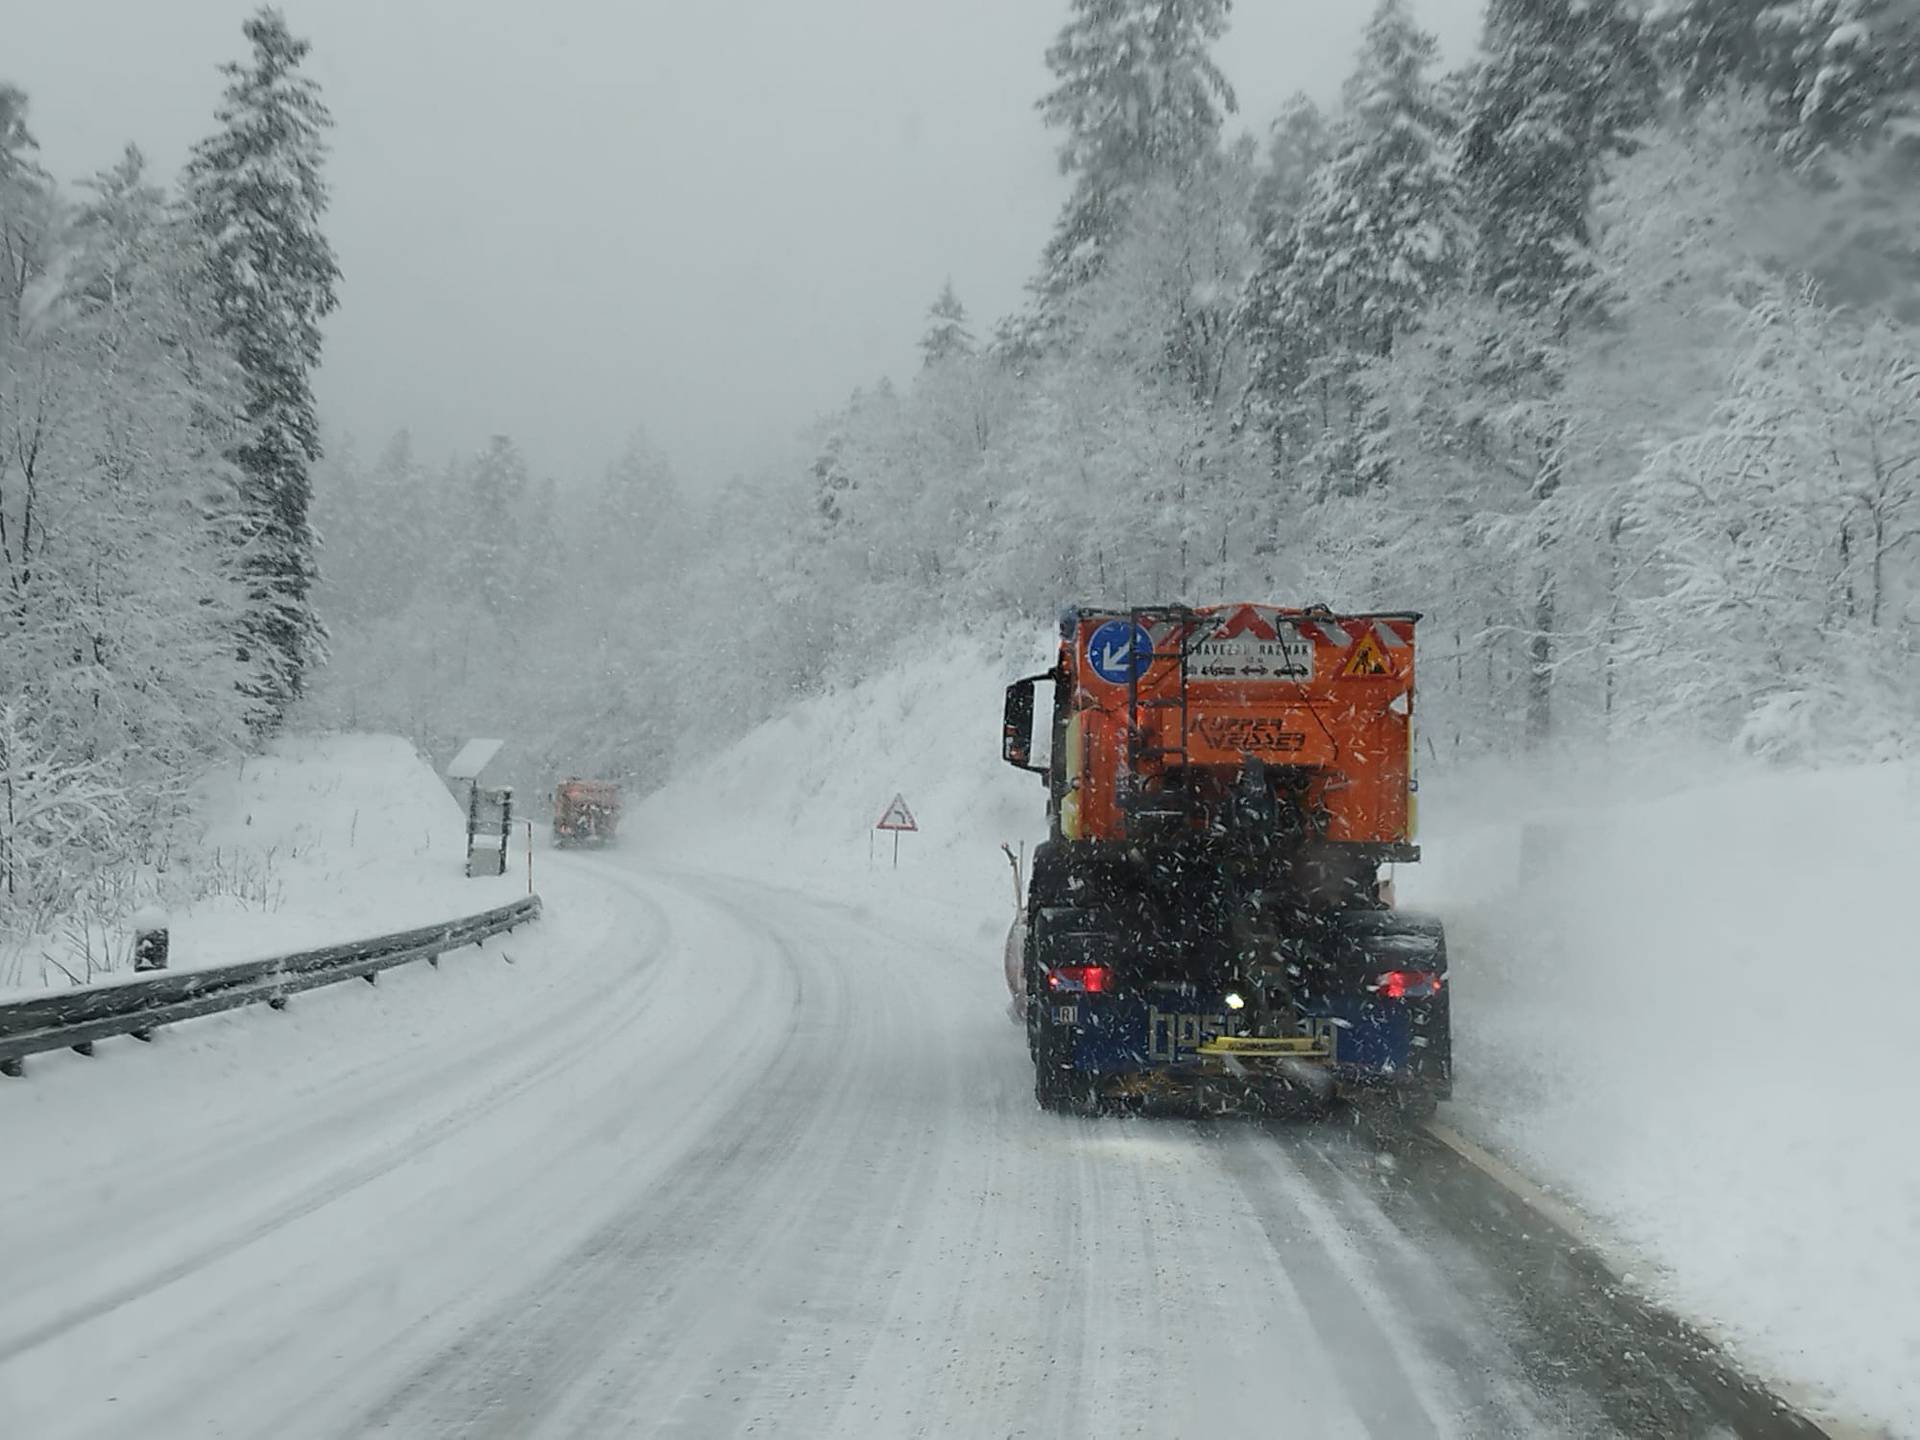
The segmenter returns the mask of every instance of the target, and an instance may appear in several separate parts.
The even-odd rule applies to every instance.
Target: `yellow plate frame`
[[[1221,1036],[1202,1044],[1196,1053],[1203,1057],[1331,1059],[1334,1051],[1331,1037],[1317,1036],[1262,1037]]]

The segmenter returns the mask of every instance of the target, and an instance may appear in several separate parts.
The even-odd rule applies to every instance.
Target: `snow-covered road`
[[[549,919],[498,948],[299,998],[284,1016],[258,1010],[171,1029],[153,1049],[123,1045],[46,1064],[0,1097],[0,1433],[11,1436],[724,1435],[1175,1436],[1239,1426],[1246,1433],[1374,1436],[1680,1433],[1663,1378],[1622,1386],[1571,1286],[1545,1295],[1457,1221],[1409,1168],[1354,1135],[1323,1128],[1057,1118],[1034,1108],[1022,1037],[1005,1020],[995,954],[952,915],[883,913],[709,876],[663,875],[620,852],[543,859]]]

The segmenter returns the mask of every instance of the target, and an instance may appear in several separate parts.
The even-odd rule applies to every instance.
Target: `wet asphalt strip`
[[[1723,1350],[1680,1318],[1624,1285],[1593,1249],[1427,1132],[1354,1131],[1344,1135],[1270,1120],[1261,1125],[1273,1141],[1288,1148],[1310,1183],[1363,1185],[1382,1212],[1465,1292],[1486,1291],[1478,1312],[1491,1319],[1539,1398],[1569,1434],[1682,1437],[1692,1440],[1823,1440],[1827,1433],[1733,1363]],[[1428,1338],[1437,1358],[1460,1375],[1464,1362]]]

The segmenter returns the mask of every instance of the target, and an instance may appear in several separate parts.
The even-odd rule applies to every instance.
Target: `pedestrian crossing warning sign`
[[[1341,672],[1344,677],[1373,677],[1390,675],[1391,668],[1381,647],[1374,635],[1370,632],[1362,636]]]
[[[902,795],[897,793],[876,825],[876,830],[902,832],[917,832],[917,825]]]

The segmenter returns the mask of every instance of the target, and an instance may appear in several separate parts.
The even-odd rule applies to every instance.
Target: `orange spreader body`
[[[560,839],[607,841],[613,839],[617,831],[621,806],[621,789],[616,781],[571,778],[562,782],[555,791],[554,834]]]
[[[1178,771],[1184,785],[1208,774],[1237,775],[1249,758],[1307,775],[1306,800],[1323,815],[1325,841],[1400,847],[1412,841],[1414,828],[1413,705],[1416,614],[1348,615],[1256,605],[1070,611],[1063,622],[1060,673],[1067,688],[1068,720],[1060,737],[1068,780],[1060,801],[1061,834],[1070,841],[1128,839],[1124,794],[1153,793]]]

